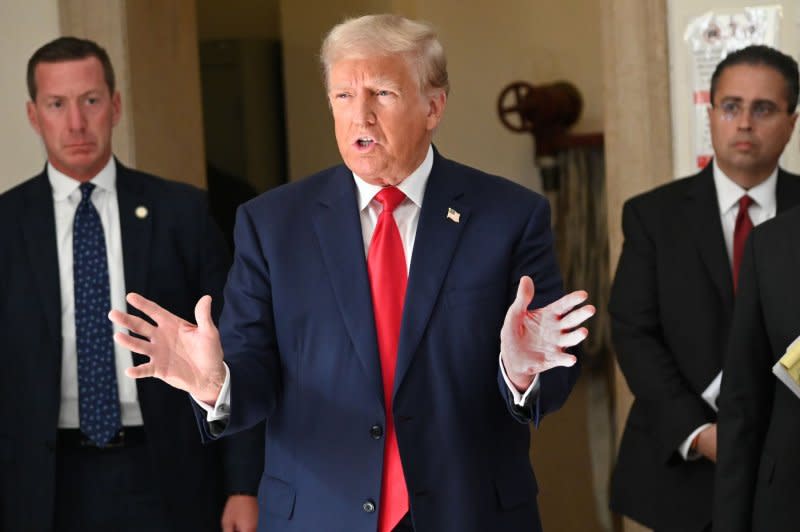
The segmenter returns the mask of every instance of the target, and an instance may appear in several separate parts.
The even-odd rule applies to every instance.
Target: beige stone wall
[[[0,160],[2,164],[0,171],[0,193],[41,171],[46,158],[41,142],[29,125],[25,110],[25,103],[28,99],[25,78],[27,60],[40,45],[59,36],[59,17],[57,0],[30,0],[23,2],[0,1],[0,93],[3,97],[0,101],[0,139]]]
[[[669,112],[669,81],[667,51],[666,0],[616,0],[612,3],[603,3],[602,19],[603,31],[603,50],[606,67],[604,73],[606,161],[609,239],[611,271],[615,270],[622,244],[621,211],[624,201],[633,195],[669,180],[672,176],[671,126]],[[615,379],[615,409],[617,436],[621,434],[633,398],[617,367]],[[624,532],[636,532],[644,529],[629,520],[624,521]]]

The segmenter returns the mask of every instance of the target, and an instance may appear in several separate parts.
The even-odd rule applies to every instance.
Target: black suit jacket
[[[612,317],[612,333],[620,367],[635,398],[626,425],[612,479],[611,508],[650,527],[686,531],[701,530],[710,522],[714,467],[709,460],[684,461],[676,449],[699,425],[717,422],[716,414],[700,396],[722,368],[722,362],[732,316],[734,299],[730,262],[725,247],[711,164],[697,174],[668,184],[629,200],[623,208],[623,229],[625,240],[613,286],[609,307]],[[776,190],[778,213],[800,202],[800,178],[780,170]]]
[[[0,421],[0,530],[51,530],[55,489],[56,436],[60,399],[61,331],[59,275],[52,191],[45,172],[0,195],[0,361]],[[219,306],[229,259],[222,236],[208,216],[205,195],[198,189],[117,166],[117,183],[126,291],[135,291],[157,301],[184,318],[192,320],[194,303],[205,293],[213,294]],[[218,530],[225,492],[246,491],[255,493],[263,464],[263,434],[253,433],[220,445],[201,445],[188,396],[155,379],[137,380],[138,395],[153,467],[153,488],[159,491],[175,530]],[[145,206],[149,213],[143,220],[134,215],[137,206]],[[145,357],[133,355],[137,365]]]
[[[800,399],[772,374],[772,367],[784,353],[789,344],[800,335],[800,220],[800,209],[796,208],[782,216],[760,226],[752,233],[745,251],[729,346],[725,360],[718,426],[718,460],[714,501],[714,528],[728,532],[749,531],[787,532],[798,530],[797,506],[800,489]]]

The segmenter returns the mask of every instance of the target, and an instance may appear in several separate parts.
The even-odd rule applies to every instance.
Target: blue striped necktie
[[[121,427],[121,418],[115,366],[112,325],[107,316],[110,309],[110,293],[107,256],[103,229],[99,215],[90,198],[95,185],[91,183],[81,183],[80,188],[82,197],[76,211],[73,227],[73,264],[76,337],[78,368],[80,430],[101,448],[116,436]]]

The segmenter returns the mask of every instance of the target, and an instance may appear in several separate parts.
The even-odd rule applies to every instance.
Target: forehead
[[[370,56],[360,57],[345,57],[334,62],[331,66],[329,72],[329,83],[331,87],[356,84],[369,84],[382,82],[403,85],[416,82],[410,64],[405,56],[399,54],[389,55]]]
[[[74,92],[83,92],[107,88],[102,65],[98,59],[92,56],[83,59],[54,62],[43,62],[36,65],[34,73],[38,93],[44,95],[62,95]]]
[[[786,103],[788,87],[786,81],[778,70],[766,65],[757,65],[739,64],[725,68],[718,78],[715,97],[718,101],[724,98],[735,98],[748,101],[759,100],[767,100],[779,103]]]

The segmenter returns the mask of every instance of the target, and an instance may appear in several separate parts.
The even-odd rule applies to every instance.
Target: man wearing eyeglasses
[[[751,46],[729,54],[716,68],[711,79],[709,117],[714,159],[696,175],[675,181],[629,200],[623,208],[624,243],[609,303],[617,359],[635,398],[628,418],[612,481],[611,509],[658,531],[711,531],[713,487],[717,449],[717,406],[723,362],[737,288],[739,265],[747,236],[753,227],[800,202],[800,178],[778,168],[778,160],[792,134],[797,117],[798,67],[796,60],[767,46]]]

